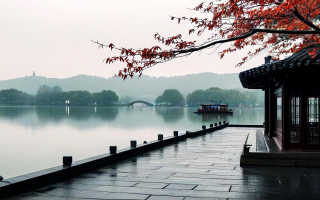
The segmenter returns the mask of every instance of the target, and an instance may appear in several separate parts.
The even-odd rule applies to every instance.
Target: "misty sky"
[[[81,74],[93,75],[108,78],[116,73],[119,69],[124,67],[123,63],[111,65],[107,65],[102,62],[107,56],[118,55],[108,49],[98,49],[96,45],[89,40],[97,40],[106,44],[112,43],[117,46],[138,48],[149,47],[159,44],[152,37],[157,32],[164,36],[171,36],[181,33],[186,40],[204,40],[195,36],[188,36],[188,30],[193,27],[187,22],[178,25],[176,21],[171,21],[169,15],[180,17],[185,16],[197,16],[196,12],[186,9],[196,7],[203,0],[163,0],[159,1],[149,0],[19,0],[0,0],[0,23],[1,27],[0,36],[0,80],[4,80],[19,77],[30,76],[34,70],[37,75],[49,77],[65,78]],[[264,61],[265,54],[252,59],[245,65],[238,68],[234,66],[247,54],[246,50],[227,55],[221,61],[217,53],[213,53],[213,48],[184,58],[177,59],[154,67],[145,71],[144,74],[152,76],[173,76],[204,72],[227,73],[235,73],[261,65]]]

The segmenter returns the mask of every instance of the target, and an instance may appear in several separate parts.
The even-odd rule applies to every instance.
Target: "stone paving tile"
[[[183,200],[228,200],[224,198],[199,198],[187,197]]]
[[[116,200],[119,199],[124,199],[128,200],[128,199],[132,200],[136,199],[143,200],[147,199],[151,196],[149,195],[136,194],[120,193],[109,193],[108,195],[103,198],[104,199]]]
[[[223,191],[227,192],[230,191],[231,187],[232,186],[223,186],[213,185],[209,186],[199,185],[192,190],[195,190],[211,191]]]
[[[87,198],[92,198],[105,199],[103,198],[110,193],[103,191],[97,191],[83,190],[68,188],[57,188],[45,193],[51,196],[69,197]]]
[[[136,187],[140,187],[155,188],[162,189],[168,185],[169,184],[159,183],[139,183],[134,186]]]
[[[287,189],[283,187],[274,188],[270,188],[258,186],[232,186],[230,190],[232,192],[239,192],[246,193],[248,192],[255,193],[259,192],[264,193],[280,193],[285,190],[289,194],[318,194],[320,197],[320,190],[319,192],[316,188],[312,188],[304,189],[300,188],[299,190],[291,189]]]
[[[235,180],[219,179],[220,180],[214,179],[205,179],[197,178],[179,177],[172,177],[174,176],[170,177],[169,176],[168,180],[174,180],[182,182],[187,181],[185,182],[190,182],[197,183],[204,182],[209,185],[214,184],[229,185],[249,184],[257,185],[256,184],[258,183],[251,183],[248,181],[239,180]],[[258,184],[259,186],[259,183]]]
[[[189,168],[182,168],[178,169],[170,167],[163,167],[161,168],[156,171],[163,172],[178,172],[193,173],[205,173],[209,171],[205,169]]]
[[[214,168],[213,165],[198,165],[190,164],[185,167],[187,168],[198,168],[203,169],[210,170]]]
[[[135,185],[139,183],[139,182],[121,181],[117,180],[113,181],[101,181],[94,179],[90,179],[76,178],[78,179],[73,179],[63,182],[51,185],[52,187],[56,187],[73,184],[77,184],[94,185],[98,185],[115,186],[119,186],[130,187]]]
[[[223,185],[263,185],[268,186],[281,184],[278,178],[274,178],[266,179],[255,177],[244,177],[243,179],[239,179],[227,178],[231,176],[226,176],[226,178],[224,179],[217,178],[211,179],[198,178],[190,177],[181,177],[171,176],[173,177],[169,177],[168,180],[187,181],[191,181],[195,183],[198,183],[205,182],[210,185],[213,183],[217,183]],[[299,183],[297,183],[293,184],[288,183],[293,186],[294,185]],[[283,184],[287,182],[282,183]]]
[[[136,183],[137,182],[151,183],[155,183],[178,184],[192,184],[196,183],[199,185],[220,185],[220,186],[222,185],[218,183],[220,182],[209,180],[205,180],[198,182],[191,181],[187,179],[181,180],[163,179],[159,179],[135,178],[125,178],[121,177],[117,178],[113,177],[104,177],[106,178],[95,180],[92,181],[102,182],[100,185],[105,182],[121,181],[119,180]]]
[[[139,171],[143,172],[156,170],[162,167],[163,166],[159,166],[149,167],[143,166],[131,165],[130,164],[123,166],[119,166],[115,168],[103,169],[104,173],[102,174],[118,173],[123,172],[121,173],[128,172],[139,172]]]
[[[172,176],[173,177],[180,177],[193,178],[210,179],[220,179],[237,180],[242,180],[243,178],[243,177],[235,175],[231,176],[232,175],[228,176],[222,175],[204,174],[195,174],[181,173],[177,173]]]
[[[164,188],[166,189],[181,190],[190,190],[194,189],[197,185],[180,184],[179,184],[170,184],[166,187]]]
[[[206,174],[211,175],[209,174],[214,175],[229,176],[241,175],[244,174],[240,171],[238,171],[230,169],[224,170],[225,169],[218,170],[220,169],[211,169],[213,170],[209,170]]]
[[[100,174],[102,175],[114,177],[127,177],[131,174],[125,173],[113,173],[111,174],[105,173]]]
[[[151,196],[147,199],[150,200],[183,200],[186,198],[184,197],[178,197],[164,196]]]
[[[149,175],[137,174],[133,174],[127,177],[132,178],[144,178],[145,179],[149,177]]]

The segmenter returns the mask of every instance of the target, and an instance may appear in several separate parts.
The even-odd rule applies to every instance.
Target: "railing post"
[[[131,140],[130,143],[132,148],[136,148],[137,144],[137,141],[135,140]]]
[[[63,165],[66,166],[71,166],[72,164],[72,156],[63,156]]]
[[[117,152],[117,146],[110,146],[110,154],[116,154]]]
[[[176,138],[178,135],[178,131],[174,131],[173,133]]]

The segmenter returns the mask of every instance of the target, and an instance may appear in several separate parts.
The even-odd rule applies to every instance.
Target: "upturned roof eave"
[[[287,73],[293,69],[296,69],[302,67],[307,67],[315,65],[320,65],[320,48],[317,49],[315,55],[311,56],[309,52],[315,48],[311,47],[302,50],[283,60],[275,61],[270,63],[264,64],[258,67],[247,70],[239,73],[240,82],[244,88],[253,89],[264,89],[264,81],[274,74]]]

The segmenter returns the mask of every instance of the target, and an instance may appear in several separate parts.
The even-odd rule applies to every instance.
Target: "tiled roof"
[[[312,65],[320,65],[320,45],[319,47],[316,51],[315,56],[311,57],[308,53],[314,49],[314,45],[313,47],[310,47],[306,48],[299,52],[294,54],[291,56],[283,60],[277,61],[273,61],[269,63],[261,65],[261,66],[244,71],[238,74],[241,82],[244,87],[247,87],[244,83],[246,79],[265,75],[282,72],[295,68],[311,66]]]

